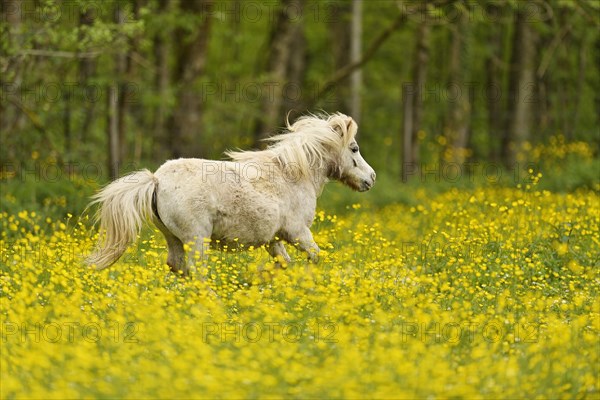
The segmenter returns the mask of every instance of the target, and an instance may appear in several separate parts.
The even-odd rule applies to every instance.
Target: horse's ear
[[[346,122],[346,127],[345,125],[346,131],[346,132],[348,135],[352,135],[351,128],[353,124],[356,125],[355,121],[351,117],[347,117]]]
[[[339,121],[339,123],[335,124],[334,129],[337,133],[338,132],[341,137],[344,137],[344,134],[350,132],[350,128],[354,120],[350,117],[344,117],[345,121]],[[341,125],[345,123],[345,126]]]
[[[342,125],[340,124],[335,124],[334,129],[340,136],[341,137],[345,136],[344,135],[344,130]]]

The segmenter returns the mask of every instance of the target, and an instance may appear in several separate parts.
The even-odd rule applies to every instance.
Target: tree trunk
[[[23,67],[24,61],[22,57],[15,56],[14,52],[22,47],[24,39],[21,6],[18,2],[12,2],[2,1],[0,4],[0,18],[4,23],[0,25],[0,35],[2,36],[3,45],[0,49],[0,71],[2,75],[2,82],[11,84],[15,93],[21,90],[21,86],[23,79],[23,72],[27,69]],[[18,127],[24,123],[25,117],[24,112],[16,107],[8,107],[7,97],[3,93],[0,97],[0,138],[4,144],[4,139],[8,136],[14,136],[15,127]],[[14,159],[21,156],[15,151],[18,146],[5,146],[9,149],[7,151],[9,159]],[[22,138],[20,134],[17,140],[21,142]]]
[[[110,180],[114,180],[118,177],[121,160],[120,157],[120,140],[118,129],[118,109],[117,105],[118,101],[118,87],[116,83],[110,83],[107,87],[107,122],[108,150],[107,167]]]
[[[72,99],[70,94],[66,94],[64,100],[65,100],[63,112],[63,129],[65,144],[65,150],[67,157],[65,158],[70,159],[72,156],[71,152],[72,148],[72,139],[71,118],[72,112],[71,107]]]
[[[600,65],[600,35],[596,35],[595,43],[591,46],[593,50],[594,58],[592,62],[595,66]],[[596,94],[593,99],[595,110],[600,110],[600,95],[597,94],[600,92],[600,88],[597,82],[593,87]],[[595,122],[594,126],[596,126],[596,131],[597,133],[598,125],[600,125],[600,113],[596,112],[595,115]]]
[[[556,125],[563,125],[566,118],[570,116],[568,108],[568,99],[565,103],[565,96],[563,92],[565,85],[563,72],[570,68],[560,64],[565,60],[561,53],[567,46],[566,39],[572,28],[570,24],[566,22],[564,16],[569,14],[569,10],[561,9],[557,18],[545,22],[546,26],[539,38],[538,48],[546,50],[539,52],[539,65],[536,71],[536,89],[537,101],[535,111],[536,130],[542,135],[552,127],[551,134],[556,129]],[[558,97],[549,95],[558,91]],[[572,86],[570,80],[566,85]],[[558,109],[553,112],[549,112],[554,108]]]
[[[120,52],[115,55],[115,69],[113,81],[107,85],[107,123],[108,151],[107,166],[111,180],[117,179],[119,171],[126,153],[125,149],[126,145],[125,140],[125,128],[122,123],[124,116],[120,115],[123,111],[121,107],[121,82],[126,69],[126,55]],[[119,25],[125,24],[125,13],[121,6],[116,6],[114,12],[115,22]]]
[[[358,62],[362,56],[362,0],[353,0],[352,5],[351,43],[351,54],[350,58],[352,63]],[[361,98],[362,76],[362,69],[357,69],[350,75],[351,85],[351,93],[350,114],[358,124],[360,123],[361,115]]]
[[[560,120],[560,129],[567,139],[571,140],[572,134],[571,119],[573,111],[571,106],[574,102],[574,97],[580,95],[573,92],[573,80],[567,75],[563,73],[559,73],[557,77],[557,87],[559,103],[557,113]],[[575,47],[570,34],[570,29],[567,18],[569,11],[564,8],[558,8],[559,12],[557,18],[559,27],[562,27],[565,33],[563,37],[560,45],[557,49],[556,69],[559,71],[572,71],[575,65],[571,64],[570,55],[568,49]]]
[[[451,38],[449,68],[447,88],[449,95],[449,100],[445,131],[447,145],[443,160],[447,162],[464,163],[468,144],[470,124],[471,101],[470,90],[465,84],[468,80],[468,66],[463,64],[463,60],[468,60],[468,22],[466,13],[461,12],[455,25],[451,26]]]
[[[490,148],[491,148],[490,158],[496,162],[500,161],[501,147],[501,143],[505,127],[503,106],[502,101],[504,92],[501,78],[502,74],[502,47],[503,29],[502,25],[491,25],[489,28],[489,37],[488,42],[490,45],[489,52],[485,61],[486,73],[486,97],[488,116],[488,132]],[[498,15],[501,9],[491,4],[488,8],[488,12]]]
[[[417,166],[413,159],[412,152],[413,144],[412,146],[413,116],[414,99],[415,95],[413,84],[405,84],[402,89],[403,103],[403,123],[402,158],[402,173],[401,177],[403,182],[406,182],[411,174],[416,172]]]
[[[405,181],[413,174],[419,173],[420,149],[418,134],[421,129],[422,116],[423,112],[423,92],[426,81],[427,64],[429,57],[429,27],[426,21],[422,21],[417,28],[416,36],[416,44],[413,68],[413,81],[411,85],[407,85],[403,86],[404,114],[403,155],[402,180]]]
[[[129,149],[129,145],[126,138],[128,132],[127,121],[130,111],[131,92],[132,88],[131,84],[131,80],[135,74],[135,65],[132,61],[131,56],[136,43],[136,39],[131,39],[127,49],[117,55],[117,71],[116,76],[118,80],[117,116],[117,120],[119,136],[119,142],[120,160],[122,162],[128,158]],[[121,6],[117,6],[118,24],[123,26],[126,17]],[[133,8],[132,12],[135,19],[139,18],[139,0],[136,0],[132,2]]]
[[[333,72],[319,87],[315,95],[311,97],[307,107],[311,107],[318,103],[319,100],[329,93],[341,83],[339,82],[343,82],[356,70],[361,68],[373,58],[381,47],[392,35],[395,32],[407,22],[409,14],[402,9],[391,24],[384,29],[373,39],[365,50],[361,58],[357,62],[351,63],[349,62],[342,67]]]
[[[126,74],[126,80],[123,85],[123,99],[124,115],[122,124],[125,130],[127,122],[126,118],[130,117],[130,128],[133,138],[133,148],[131,152],[131,161],[137,165],[141,159],[143,148],[142,144],[143,140],[143,132],[147,129],[144,125],[143,119],[140,115],[140,107],[136,107],[136,103],[139,103],[137,88],[141,80],[137,79],[138,73],[137,63],[133,59],[139,56],[140,42],[140,36],[136,36],[130,38],[129,48],[127,53]],[[133,19],[140,20],[140,11],[145,0],[133,0],[132,6]]]
[[[502,157],[505,164],[512,167],[518,161],[522,161],[519,156],[522,151],[524,142],[530,139],[530,118],[534,93],[535,80],[535,39],[531,24],[528,20],[528,16],[521,11],[517,11],[513,36],[512,51],[510,66],[508,101],[508,120],[502,147]]]
[[[232,6],[235,11],[234,17],[230,19],[232,24],[231,28],[233,32],[233,37],[238,37],[242,34],[241,31],[241,13],[242,0],[232,0]],[[239,41],[235,40],[232,44],[233,49],[232,50],[232,60],[238,60],[240,56],[240,45]]]
[[[336,16],[329,21],[330,44],[333,57],[333,66],[335,71],[342,69],[351,63],[351,37],[352,39],[351,25],[352,11],[353,3],[347,2],[336,2],[331,4],[332,13]],[[329,100],[330,106],[343,113],[349,114],[351,109],[350,103],[349,78],[345,78],[339,82],[334,91],[332,91]]]
[[[540,135],[544,135],[547,132],[551,117],[549,111],[551,107],[548,97],[549,84],[548,73],[539,69],[536,71],[536,81],[535,83],[536,97],[539,101],[535,105],[533,113],[536,129]],[[545,49],[549,48],[552,42],[552,37],[549,35],[544,35],[539,38],[539,45],[541,49]],[[543,60],[543,53],[539,51],[538,56],[539,60],[538,64],[542,66]]]
[[[157,100],[157,104],[154,115],[153,127],[155,143],[163,145],[159,147],[161,151],[155,150],[154,157],[161,158],[167,157],[167,153],[163,154],[163,149],[169,148],[170,139],[167,134],[165,126],[168,112],[167,103],[167,98],[170,80],[169,75],[169,67],[168,63],[169,59],[170,45],[173,42],[171,30],[160,30],[154,37],[153,46],[156,75],[155,76],[155,84]],[[158,5],[158,12],[164,14],[171,11],[172,0],[159,0]]]
[[[77,134],[76,140],[80,142],[86,142],[88,139],[88,134],[91,128],[94,118],[95,102],[88,99],[87,101],[83,102],[84,110],[83,122],[81,128]],[[92,58],[80,58],[78,68],[79,82],[83,85],[88,85],[96,70],[96,61]],[[92,8],[88,8],[79,15],[79,26],[91,26],[93,22]]]
[[[582,38],[579,43],[578,59],[578,71],[576,89],[576,95],[574,108],[571,125],[572,127],[573,133],[576,133],[578,129],[580,115],[581,113],[581,94],[583,93],[585,85],[587,68],[587,56],[588,46],[586,45],[585,38]]]
[[[295,117],[295,113],[301,113],[304,109],[304,87],[307,58],[307,43],[303,23],[297,23],[292,38],[291,47],[292,51],[288,60],[286,90],[284,91],[282,108],[280,111],[282,115],[289,112],[291,117]]]
[[[190,33],[180,28],[175,33],[175,42],[178,47],[173,82],[177,86],[176,103],[174,111],[169,119],[169,125],[172,130],[170,136],[170,146],[172,157],[198,156],[202,155],[201,146],[199,142],[201,131],[201,98],[198,92],[194,87],[194,83],[204,72],[211,25],[210,10],[213,5],[211,1],[203,0],[187,0],[181,2],[180,6],[182,11],[189,14],[195,14],[202,19],[202,25]]]
[[[262,100],[260,116],[255,124],[254,134],[256,146],[260,146],[260,141],[269,136],[269,132],[284,123],[282,108],[284,104],[284,92],[285,86],[289,81],[289,66],[293,51],[297,51],[292,45],[296,37],[302,34],[302,23],[298,19],[304,9],[305,0],[281,0],[280,9],[270,35],[269,46],[269,52],[266,70],[268,77],[267,84],[269,88],[267,96],[263,96]]]

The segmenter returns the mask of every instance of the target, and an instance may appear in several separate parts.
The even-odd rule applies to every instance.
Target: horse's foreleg
[[[277,240],[278,241],[273,241],[268,243],[266,247],[268,252],[276,261],[276,268],[283,268],[282,260],[286,263],[291,262],[291,259],[284,246],[282,242]]]
[[[293,242],[302,250],[308,253],[308,259],[312,262],[317,263],[319,258],[318,256],[320,250],[315,241],[308,227],[304,227],[297,235],[291,235]]]

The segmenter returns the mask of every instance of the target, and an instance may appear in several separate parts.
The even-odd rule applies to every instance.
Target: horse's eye
[[[353,146],[355,147],[351,147],[351,151],[354,153],[357,153],[359,150],[358,146]]]

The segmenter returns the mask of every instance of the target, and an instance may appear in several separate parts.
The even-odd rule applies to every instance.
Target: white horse
[[[231,151],[226,153],[233,161],[218,161],[189,158],[166,161],[154,174],[147,170],[137,171],[112,182],[95,195],[91,204],[101,203],[97,214],[102,238],[97,249],[87,260],[88,264],[104,269],[114,263],[137,237],[144,222],[150,218],[164,235],[168,246],[167,263],[172,271],[187,275],[194,264],[194,254],[202,256],[208,244],[259,246],[264,244],[270,255],[278,260],[291,261],[281,240],[294,245],[307,252],[310,261],[317,262],[319,250],[309,229],[313,222],[317,198],[328,180],[335,179],[358,191],[368,191],[375,183],[376,173],[361,156],[356,139],[357,125],[353,119],[340,113],[329,115],[300,117],[293,125],[287,124],[287,132],[266,139],[272,143],[263,151]],[[185,261],[184,243],[191,246]]]

